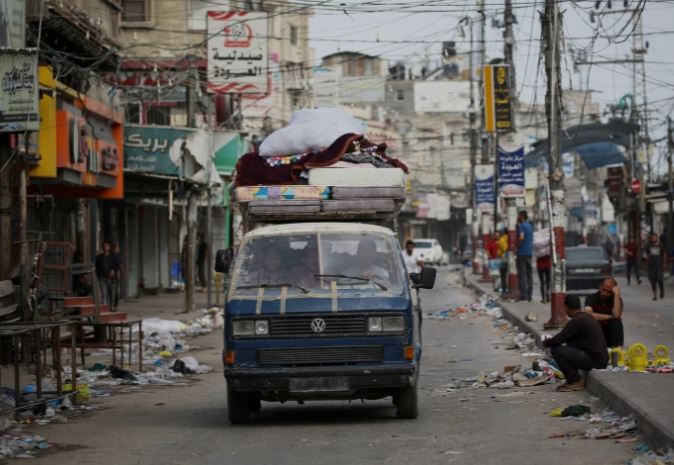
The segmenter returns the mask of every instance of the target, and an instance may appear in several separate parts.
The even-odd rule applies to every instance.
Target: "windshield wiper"
[[[303,287],[296,284],[290,283],[271,284],[269,283],[262,283],[255,285],[249,285],[237,286],[236,289],[245,289],[268,288],[275,288],[290,287],[294,287],[298,289],[306,295],[310,291]]]
[[[346,275],[342,274],[314,274],[314,277],[321,278],[340,278],[357,280],[371,282],[378,286],[378,287],[383,290],[387,292],[388,288],[379,282],[373,279],[365,277],[353,276]]]

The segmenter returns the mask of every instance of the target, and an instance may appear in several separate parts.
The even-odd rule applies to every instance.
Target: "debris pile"
[[[636,422],[632,416],[621,416],[610,409],[606,409],[598,413],[592,413],[590,407],[581,404],[556,408],[549,412],[549,415],[553,417],[560,417],[566,420],[584,421],[589,425],[586,429],[564,433],[557,433],[550,436],[551,439],[571,438],[594,439],[612,439],[622,443],[629,442],[637,442],[639,439]]]

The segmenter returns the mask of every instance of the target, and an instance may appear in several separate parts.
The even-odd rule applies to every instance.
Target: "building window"
[[[369,76],[375,75],[374,74],[374,63],[371,59],[366,59],[364,62],[364,75]]]
[[[296,46],[298,43],[298,28],[295,26],[290,26],[290,44]]]
[[[126,123],[133,124],[141,124],[141,111],[139,103],[128,103],[125,108],[125,119]]]
[[[147,119],[146,124],[158,125],[163,126],[171,126],[171,107],[167,106],[153,106],[148,109],[147,114]]]
[[[397,90],[396,95],[396,100],[399,101],[403,101],[404,99],[404,91],[402,90]]]
[[[125,22],[147,22],[150,20],[148,0],[122,0],[122,20]]]

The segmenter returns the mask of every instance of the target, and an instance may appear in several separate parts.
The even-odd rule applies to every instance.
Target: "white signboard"
[[[269,85],[268,80],[268,14],[263,12],[247,12],[243,11],[217,12],[210,11],[207,18],[208,22],[208,90],[213,93],[222,94],[267,94]]]
[[[39,129],[39,116],[37,70],[37,55],[31,52],[0,51],[0,132],[12,132],[35,131]]]
[[[3,0],[0,4],[0,48],[5,48],[20,49],[25,48],[25,30],[26,26],[25,11],[26,0]]]

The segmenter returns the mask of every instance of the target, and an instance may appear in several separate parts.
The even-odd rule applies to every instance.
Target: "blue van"
[[[416,299],[416,288],[433,288],[436,270],[425,267],[420,283],[413,287],[405,270],[399,244],[394,232],[384,227],[365,224],[324,222],[286,224],[260,227],[245,234],[238,249],[226,297],[223,359],[227,384],[228,419],[233,424],[249,422],[251,413],[261,410],[261,401],[287,401],[392,398],[399,418],[417,418],[417,384],[421,352],[420,335],[421,311]]]

